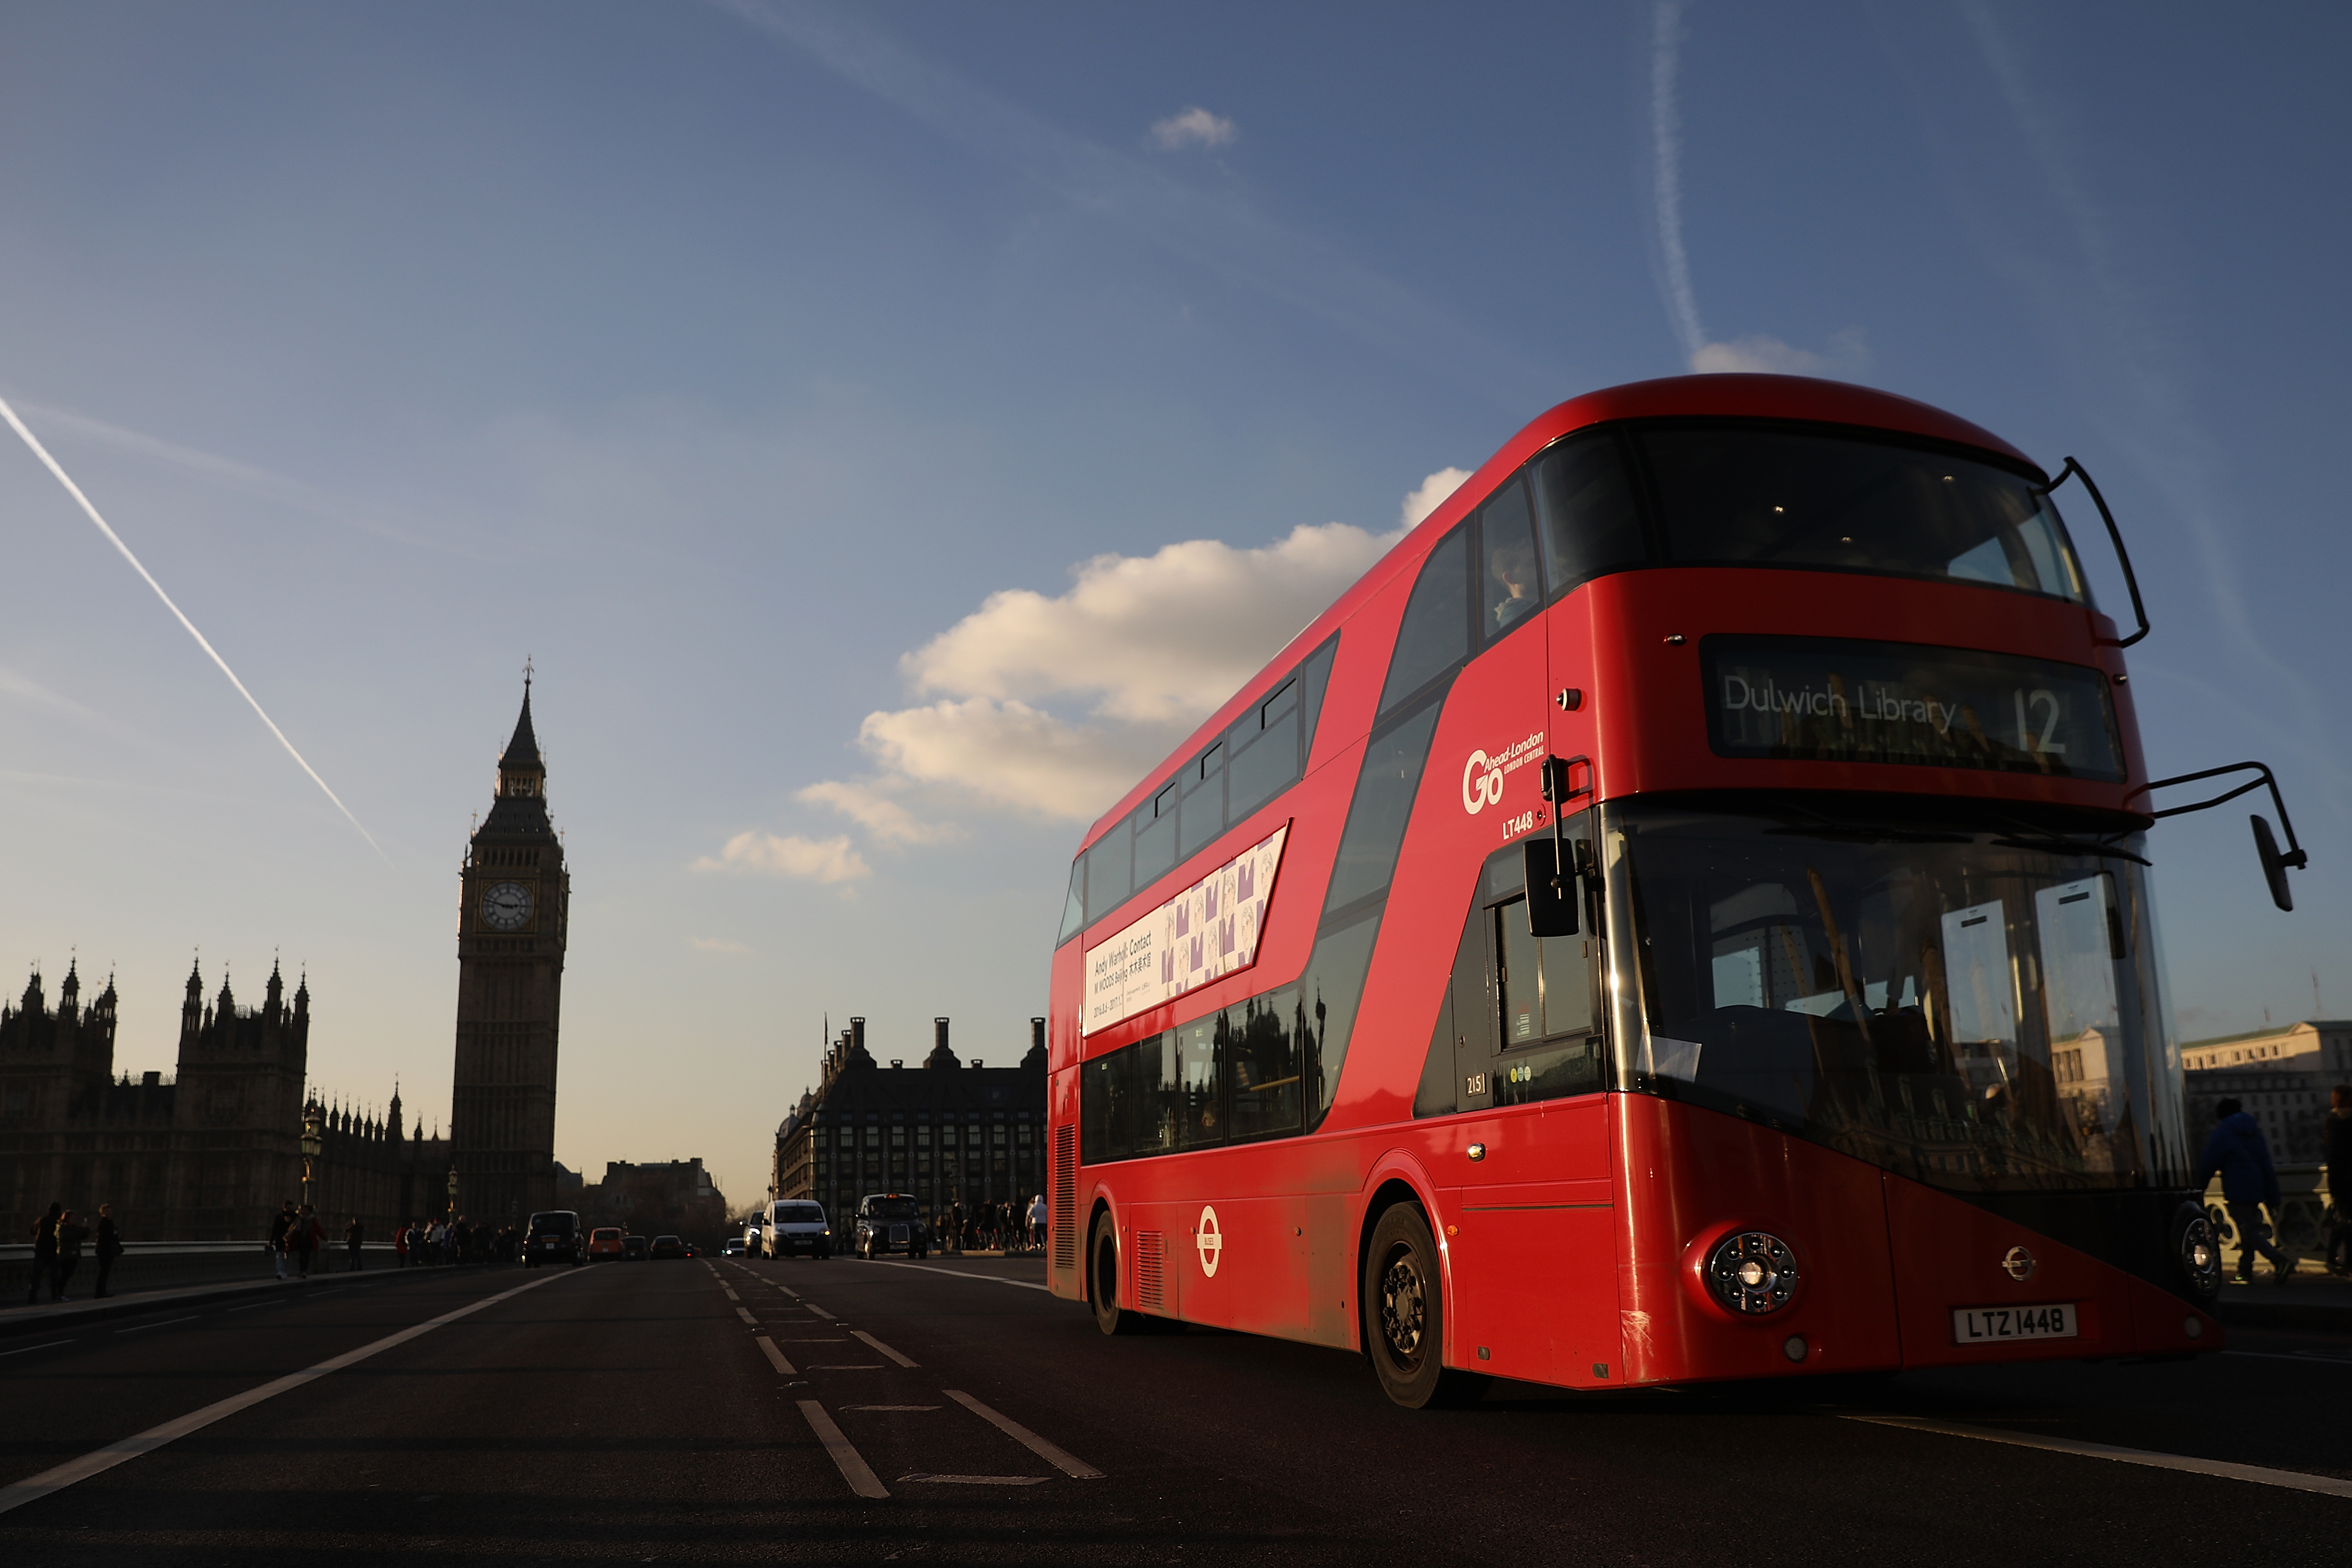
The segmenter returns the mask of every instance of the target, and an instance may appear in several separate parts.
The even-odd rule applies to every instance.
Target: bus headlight
[[[1742,1231],[1727,1236],[1710,1253],[1703,1272],[1717,1300],[1727,1310],[1741,1316],[1763,1316],[1780,1310],[1792,1300],[1800,1277],[1795,1253],[1782,1238],[1759,1231]]]

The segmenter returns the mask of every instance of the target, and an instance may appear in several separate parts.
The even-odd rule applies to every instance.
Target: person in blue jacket
[[[2217,1171],[2221,1173],[2227,1213],[2240,1240],[2239,1281],[2251,1283],[2253,1255],[2258,1251],[2272,1262],[2278,1283],[2292,1278],[2295,1263],[2277,1247],[2263,1220],[2261,1205],[2267,1204],[2274,1216],[2281,1209],[2280,1185],[2267,1145],[2254,1117],[2243,1110],[2240,1100],[2225,1097],[2216,1104],[2217,1123],[2203,1151],[2194,1188],[2202,1193]]]

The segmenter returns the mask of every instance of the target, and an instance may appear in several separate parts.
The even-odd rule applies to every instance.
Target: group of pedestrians
[[[82,1223],[80,1215],[55,1201],[32,1226],[33,1265],[26,1302],[35,1304],[44,1282],[48,1285],[51,1301],[68,1300],[67,1285],[79,1268],[84,1247],[93,1243],[97,1268],[94,1296],[109,1297],[108,1282],[115,1262],[125,1249],[110,1205],[100,1205],[95,1229]]]
[[[969,1211],[959,1202],[933,1219],[933,1233],[957,1250],[999,1250],[1016,1253],[1025,1247],[1043,1247],[1047,1211],[1044,1194],[1034,1196],[1024,1214],[1014,1202],[982,1202]]]
[[[2238,1282],[2252,1283],[2257,1254],[2271,1263],[2273,1281],[2283,1284],[2294,1278],[2297,1261],[2278,1246],[2275,1228],[2282,1213],[2282,1192],[2273,1159],[2257,1121],[2235,1097],[2224,1097],[2215,1106],[2216,1121],[2200,1158],[2194,1186],[2201,1194],[2217,1173],[2221,1180],[2225,1211],[2239,1241]],[[2330,1203],[2323,1226],[2324,1268],[2333,1275],[2352,1274],[2352,1085],[2338,1085],[2331,1091],[2331,1104],[2324,1121],[2323,1146]]]
[[[513,1226],[475,1226],[463,1215],[447,1221],[436,1219],[425,1223],[405,1219],[395,1227],[394,1237],[394,1267],[453,1266],[460,1263],[515,1262],[519,1256],[518,1236]]]

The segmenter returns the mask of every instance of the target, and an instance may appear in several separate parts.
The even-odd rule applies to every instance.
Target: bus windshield
[[[1668,424],[1641,426],[1638,434],[1659,502],[1669,563],[1814,568],[1981,583],[2085,602],[2088,595],[2055,506],[2024,477],[1990,464],[1922,448],[1780,426]]]
[[[1603,809],[1612,903],[1631,910],[1632,942],[1612,942],[1622,1009],[1618,1068],[1623,1085],[1767,1122],[1932,1185],[1956,1191],[1999,1192],[2179,1185],[2185,1179],[2177,1068],[2158,992],[2160,969],[2138,836],[2111,837],[2107,854],[2088,836],[1996,820],[1868,823],[1819,814],[1796,802],[1773,814],[1738,815],[1638,802]]]

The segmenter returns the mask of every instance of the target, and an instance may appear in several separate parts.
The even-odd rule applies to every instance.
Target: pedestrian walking
[[[116,1260],[124,1250],[118,1227],[112,1215],[110,1204],[100,1204],[95,1242],[97,1270],[93,1292],[94,1298],[104,1298],[110,1294],[108,1288],[110,1273]]]
[[[308,1279],[313,1257],[326,1240],[324,1229],[311,1205],[305,1204],[300,1208],[294,1228],[294,1248],[299,1277]]]
[[[348,1253],[348,1271],[354,1272],[362,1270],[364,1227],[359,1216],[353,1215],[346,1227],[345,1237]]]
[[[33,1247],[32,1273],[26,1300],[29,1305],[37,1300],[39,1289],[53,1279],[57,1249],[57,1230],[64,1212],[61,1203],[53,1202],[47,1211],[36,1220],[32,1229]]]
[[[66,1286],[78,1266],[82,1247],[89,1234],[88,1227],[79,1223],[76,1211],[64,1210],[56,1230],[56,1252],[52,1276],[52,1300],[58,1302],[67,1300]]]
[[[2333,1223],[2327,1244],[2326,1263],[2329,1272],[2340,1276],[2352,1274],[2352,1085],[2338,1085],[2332,1090],[2330,1109],[2324,1121],[2324,1158],[2326,1168]]]
[[[1044,1247],[1048,1220],[1048,1207],[1045,1194],[1041,1193],[1034,1195],[1027,1215],[1030,1246],[1039,1248]]]
[[[293,1199],[284,1201],[280,1213],[272,1216],[268,1245],[275,1258],[277,1278],[283,1280],[289,1278],[292,1242],[292,1236],[298,1218]]]
[[[2217,1122],[2201,1156],[2194,1190],[2202,1193],[2217,1172],[2221,1175],[2228,1215],[2238,1236],[2240,1249],[2237,1275],[2240,1283],[2252,1283],[2253,1258],[2257,1250],[2272,1263],[2276,1282],[2284,1283],[2293,1276],[2294,1262],[2277,1247],[2264,1222],[2261,1206],[2267,1204],[2273,1218],[2280,1213],[2281,1192],[2273,1160],[2258,1124],[2235,1097],[2224,1097],[2216,1105]]]
[[[408,1266],[412,1221],[403,1220],[396,1225],[394,1238],[396,1268]]]
[[[950,1205],[950,1232],[955,1250],[960,1254],[964,1250],[966,1242],[965,1230],[965,1209],[959,1199]]]

